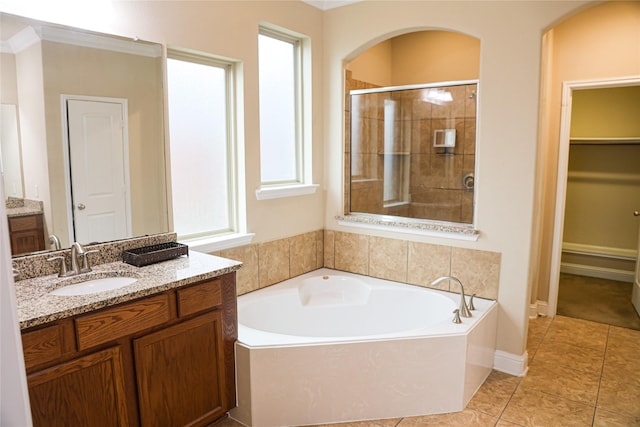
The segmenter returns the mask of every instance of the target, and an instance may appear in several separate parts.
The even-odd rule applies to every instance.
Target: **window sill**
[[[471,226],[460,225],[452,223],[432,221],[422,221],[400,220],[396,217],[387,217],[380,215],[340,215],[335,217],[339,225],[353,227],[389,231],[425,236],[437,237],[470,241],[477,241],[479,237],[480,232]]]
[[[297,185],[280,186],[266,187],[262,187],[256,191],[256,196],[257,200],[264,200],[297,196],[304,195],[315,194],[319,186],[318,184],[295,184]]]
[[[190,250],[203,253],[209,253],[222,250],[246,245],[251,243],[255,235],[254,233],[230,233],[224,235],[186,240],[181,240],[178,242],[188,245]]]

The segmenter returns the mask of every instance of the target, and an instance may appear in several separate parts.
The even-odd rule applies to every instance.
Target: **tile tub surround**
[[[131,238],[110,242],[82,246],[87,250],[97,250],[100,252],[89,255],[91,265],[95,266],[106,263],[110,263],[122,260],[122,252],[125,250],[164,243],[173,242],[177,242],[177,237],[175,233],[163,233],[155,235]],[[70,249],[62,249],[55,251],[47,251],[24,256],[12,257],[12,264],[13,268],[18,269],[19,273],[17,280],[22,280],[55,274],[59,271],[58,263],[46,261],[53,256],[64,256],[68,266],[70,263]]]
[[[450,275],[459,278],[463,284],[467,295],[475,293],[480,297],[497,300],[498,293],[501,259],[501,253],[461,248],[351,233],[325,230],[324,245],[325,267],[355,273],[416,285],[455,292],[460,292],[457,288],[446,283],[432,287],[431,282],[441,276]]]
[[[237,272],[237,293],[241,295],[323,267],[324,263],[324,230],[317,230],[293,236],[266,242],[253,244],[212,253],[222,257],[237,260],[243,262],[243,268]]]
[[[96,275],[116,272],[120,275],[136,277],[136,282],[120,289],[88,295],[58,297],[47,293],[74,280],[81,279],[83,274],[64,278],[60,278],[55,274],[20,281],[16,283],[16,303],[20,328],[24,329],[60,319],[132,300],[237,271],[242,266],[240,262],[191,251],[190,255],[142,267],[136,267],[120,261],[99,264],[93,268],[93,273],[84,273],[84,275]]]
[[[237,273],[237,292],[241,295],[323,267],[447,291],[460,292],[455,286],[450,289],[448,282],[434,287],[430,285],[433,280],[443,275],[453,275],[461,280],[468,295],[475,293],[482,298],[497,299],[498,294],[501,254],[496,252],[459,248],[443,245],[438,245],[328,230],[319,230],[267,242],[253,244],[217,252],[213,255],[241,261],[244,267]]]

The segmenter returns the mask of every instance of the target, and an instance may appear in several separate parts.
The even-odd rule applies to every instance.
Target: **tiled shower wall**
[[[352,176],[351,181],[345,182],[345,212],[360,212],[466,223],[473,223],[473,190],[464,189],[463,177],[474,172],[475,163],[476,107],[477,84],[441,87],[452,95],[453,101],[439,105],[423,101],[429,89],[418,89],[357,95],[356,111],[351,111],[350,90],[375,88],[377,86],[351,78],[351,72],[347,70],[345,82],[345,150],[346,168],[353,167],[353,171],[345,170],[345,176]],[[400,170],[409,169],[408,183],[409,202],[384,206],[383,200],[384,172],[383,162],[386,156],[396,157],[404,166],[396,165]],[[384,99],[394,100],[397,104],[394,151],[386,153],[384,143]],[[433,146],[434,130],[456,129],[456,146],[446,149]]]
[[[427,287],[436,278],[450,274],[460,279],[465,287],[465,292],[470,295],[474,293],[483,298],[497,299],[501,259],[501,253],[438,245],[328,230],[320,230],[290,237],[221,251],[215,254],[245,263],[237,273],[237,294],[241,295],[323,267]],[[450,290],[447,282],[433,288],[460,292],[455,286]]]

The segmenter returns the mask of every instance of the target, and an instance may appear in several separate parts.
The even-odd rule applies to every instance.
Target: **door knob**
[[[634,212],[634,216],[638,217],[639,215],[640,217],[640,211],[636,210]]]
[[[87,207],[83,204],[81,203],[77,205],[78,210],[83,210]]]

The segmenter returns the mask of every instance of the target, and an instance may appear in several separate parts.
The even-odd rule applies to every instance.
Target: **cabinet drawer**
[[[28,369],[34,366],[53,361],[61,357],[64,353],[63,346],[63,331],[61,325],[53,325],[35,331],[22,333],[22,341],[25,364],[26,368]]]
[[[221,287],[221,279],[217,279],[183,289],[177,290],[178,312],[179,316],[185,316],[205,310],[210,309],[222,304]]]
[[[150,328],[167,322],[171,317],[169,295],[165,293],[136,302],[120,305],[100,312],[79,317],[75,320],[77,336],[78,349],[82,350]]]
[[[39,223],[40,215],[27,215],[29,216],[13,217],[9,217],[9,227],[11,232],[15,232],[29,230],[33,230],[39,228]]]

